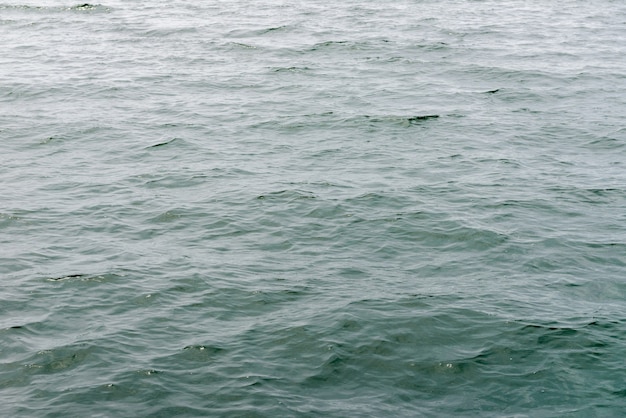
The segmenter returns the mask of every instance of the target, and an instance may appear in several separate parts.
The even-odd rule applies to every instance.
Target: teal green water
[[[114,0],[99,5],[46,1],[0,3],[0,405],[0,415],[9,417],[390,416],[622,417],[626,410],[626,130],[623,122],[626,109],[626,2],[606,0],[550,2],[513,0],[360,2],[296,1],[123,2]]]

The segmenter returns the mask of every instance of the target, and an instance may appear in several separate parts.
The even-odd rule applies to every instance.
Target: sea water
[[[108,1],[86,4],[68,1],[1,0],[0,9],[0,415],[8,417],[171,417],[175,416],[324,417],[400,416],[622,417],[626,411],[626,2],[619,0],[514,0],[284,1]]]

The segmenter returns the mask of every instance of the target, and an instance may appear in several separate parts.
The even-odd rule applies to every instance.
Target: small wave
[[[99,4],[83,3],[68,7],[54,6],[44,6],[22,5],[0,5],[0,10],[11,10],[38,11],[47,12],[82,11],[110,11],[109,7]]]
[[[172,138],[172,139],[157,143],[153,145],[147,146],[146,149],[157,148],[166,146],[171,144],[184,142],[185,141],[179,138]]]
[[[249,30],[233,30],[229,32],[226,36],[230,38],[241,38],[256,37],[265,35],[271,33],[285,31],[290,29],[290,26],[280,26]]]
[[[100,5],[96,5],[87,3],[82,3],[84,4],[79,4],[72,7],[71,8],[71,9],[76,10],[88,10],[97,8]]]
[[[302,67],[292,66],[290,67],[278,67],[273,69],[272,71],[275,72],[282,72],[297,73],[309,71],[311,69],[308,67]]]
[[[112,273],[100,274],[75,273],[59,276],[49,277],[45,280],[52,282],[104,282],[113,281],[121,277],[120,275]]]
[[[424,125],[430,122],[440,118],[440,114],[433,114],[427,113],[427,114],[403,116],[405,115],[363,115],[355,116],[339,119],[336,124],[339,125],[361,125],[368,124],[372,126],[382,126],[387,125],[391,126],[395,125],[399,127],[409,128],[408,127]]]
[[[257,199],[264,200],[270,200],[274,201],[277,200],[284,201],[288,202],[301,199],[315,199],[318,197],[316,195],[310,192],[302,190],[282,190],[280,191],[272,192],[264,194],[257,196]]]

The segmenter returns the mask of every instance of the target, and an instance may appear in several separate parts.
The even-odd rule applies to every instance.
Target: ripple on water
[[[0,379],[2,416],[600,416],[621,416],[624,402],[625,287],[622,278],[626,262],[623,100],[623,1],[591,1],[568,8],[556,3],[509,0],[505,8],[497,1],[297,2],[123,2],[112,0],[104,4],[72,2],[58,6],[29,1],[0,6],[1,99],[7,110],[0,113],[0,196],[0,274]]]

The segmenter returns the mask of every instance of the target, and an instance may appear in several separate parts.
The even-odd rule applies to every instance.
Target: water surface
[[[98,5],[58,1],[0,2],[0,307],[0,411],[7,416],[49,417],[60,416],[409,416],[622,416],[626,403],[626,281],[626,129],[625,2],[606,0],[555,2],[508,0],[401,0],[391,4],[369,1],[257,1],[252,3],[112,0]]]

